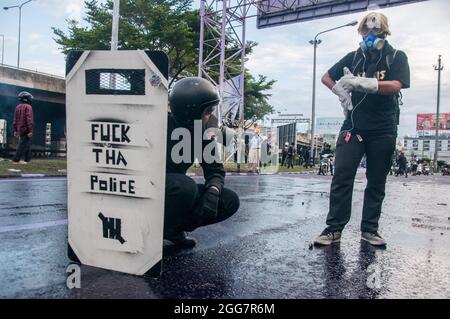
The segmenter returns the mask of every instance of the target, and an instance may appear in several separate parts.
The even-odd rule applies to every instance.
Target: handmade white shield
[[[84,264],[138,275],[142,275],[150,270],[158,274],[161,269],[164,208],[168,87],[167,77],[168,67],[167,57],[163,52],[139,51],[74,51],[68,57],[66,73],[67,152],[69,249]]]

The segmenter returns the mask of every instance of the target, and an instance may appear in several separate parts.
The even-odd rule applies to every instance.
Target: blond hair
[[[380,27],[384,35],[391,35],[391,33],[389,29],[388,18],[384,14],[376,12],[372,12],[372,13],[367,14],[361,21],[358,27],[358,32],[362,35],[364,35],[364,31],[363,31],[365,26],[369,20],[369,19],[374,18],[380,23]]]

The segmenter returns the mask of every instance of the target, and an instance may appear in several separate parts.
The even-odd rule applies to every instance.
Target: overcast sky
[[[431,0],[420,3],[381,10],[389,17],[392,36],[388,39],[393,46],[406,52],[408,56],[411,70],[411,89],[403,90],[404,102],[401,113],[400,135],[415,134],[416,113],[434,113],[436,108],[437,72],[433,70],[438,54],[442,54],[445,67],[442,76],[441,112],[450,112],[450,0]],[[317,32],[361,18],[365,13],[354,14],[260,30],[256,29],[256,19],[249,19],[247,23],[247,39],[260,43],[250,57],[247,66],[253,74],[263,74],[277,81],[273,89],[270,101],[278,111],[293,113],[301,113],[309,117],[311,113],[312,69],[313,49],[309,42]],[[21,67],[62,75],[64,74],[64,59],[53,39],[52,26],[66,30],[66,18],[82,19],[84,13],[83,0],[35,0],[22,8],[22,36]],[[318,77],[349,51],[355,50],[361,40],[356,31],[356,27],[350,27],[323,35],[318,50],[318,64],[317,117],[342,116],[341,108],[336,97],[321,84]],[[5,64],[16,65],[17,57],[18,10],[0,11],[0,34],[5,34]],[[1,7],[15,5],[22,2],[15,0],[0,0]],[[198,6],[198,1],[193,5]]]

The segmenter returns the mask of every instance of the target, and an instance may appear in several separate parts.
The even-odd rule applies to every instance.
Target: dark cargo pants
[[[334,231],[339,230],[341,232],[350,219],[351,213],[353,187],[356,171],[365,153],[367,161],[366,173],[367,185],[364,194],[364,200],[361,227],[361,231],[368,232],[374,232],[378,230],[378,224],[381,213],[382,205],[385,195],[385,190],[386,178],[391,166],[392,155],[395,148],[396,140],[396,134],[373,136],[361,136],[363,140],[360,142],[356,135],[352,134],[350,140],[346,143],[345,138],[346,132],[341,132],[337,141],[334,174],[331,185],[329,211],[327,218],[328,229]]]

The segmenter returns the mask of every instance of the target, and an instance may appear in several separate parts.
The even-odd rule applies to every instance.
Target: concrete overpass
[[[54,103],[65,104],[65,78],[57,76],[33,71],[24,69],[18,69],[10,66],[0,65],[0,96],[16,97],[18,92],[25,90],[31,92],[37,101]]]
[[[64,140],[65,118],[65,79],[62,77],[24,69],[18,69],[12,66],[0,65],[0,119],[5,119],[7,122],[7,143],[9,147],[14,147],[15,139],[13,138],[12,129],[14,109],[18,103],[17,94],[22,91],[28,91],[34,96],[33,109],[35,127],[34,131],[33,144],[34,148],[45,145],[45,128],[47,123],[51,123],[52,129],[51,140],[52,138],[52,148],[56,149],[59,148],[58,143]]]

